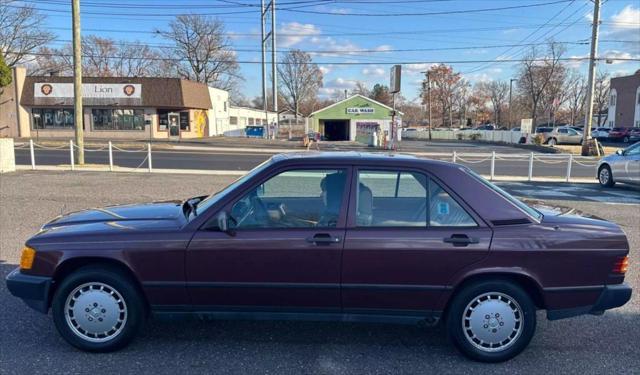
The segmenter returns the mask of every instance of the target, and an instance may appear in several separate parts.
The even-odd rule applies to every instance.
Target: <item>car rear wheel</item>
[[[516,284],[506,281],[495,280],[477,283],[469,286],[457,293],[451,303],[447,317],[447,330],[454,344],[463,354],[472,359],[484,362],[499,362],[507,360],[517,355],[526,348],[533,336],[536,325],[536,311],[535,306],[528,294]]]
[[[554,146],[558,143],[557,142],[555,138],[551,138],[550,140],[549,138],[548,145],[550,146]]]
[[[80,269],[63,279],[54,295],[52,303],[52,311],[54,322],[58,331],[63,338],[72,345],[83,350],[97,352],[105,352],[117,350],[127,345],[134,338],[143,322],[145,315],[145,307],[144,300],[134,282],[127,276],[115,269],[100,267],[86,267]]]
[[[599,182],[602,187],[611,187],[615,185],[615,182],[609,165],[606,165],[606,164],[601,166],[598,172],[598,178]]]

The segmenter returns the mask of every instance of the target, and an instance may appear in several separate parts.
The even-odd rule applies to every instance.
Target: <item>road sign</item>
[[[531,134],[532,132],[532,119],[522,119],[521,121],[520,132],[526,134]]]

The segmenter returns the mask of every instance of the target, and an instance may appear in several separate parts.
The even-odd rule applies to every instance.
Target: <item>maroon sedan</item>
[[[632,136],[631,131],[632,133],[632,128],[628,127],[616,127],[612,129],[611,129],[608,135],[607,139],[611,141],[620,141],[624,143],[629,143],[629,140],[630,142]]]
[[[219,318],[324,320],[435,324],[442,319],[454,344],[466,355],[477,360],[492,362],[509,359],[525,349],[535,332],[537,309],[545,309],[548,320],[602,312],[623,305],[631,298],[631,288],[622,282],[628,266],[629,245],[623,231],[615,224],[591,218],[541,212],[531,208],[460,165],[405,156],[350,153],[307,153],[277,155],[216,194],[179,201],[108,207],[75,212],[54,219],[26,242],[19,268],[6,277],[9,290],[39,312],[47,313],[50,307],[57,330],[72,346],[91,351],[111,351],[130,343],[148,314],[195,314]]]

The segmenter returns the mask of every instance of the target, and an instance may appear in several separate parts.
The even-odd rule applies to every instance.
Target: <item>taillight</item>
[[[627,272],[629,264],[629,260],[628,256],[618,258],[615,264],[613,270],[614,273],[623,274],[623,275]]]

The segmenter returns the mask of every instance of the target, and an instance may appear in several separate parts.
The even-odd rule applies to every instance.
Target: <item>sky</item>
[[[521,44],[542,44],[549,38],[566,44],[566,57],[577,58],[588,57],[594,4],[588,0],[496,0],[490,1],[458,0],[278,0],[276,19],[279,56],[294,48],[311,52],[324,75],[324,86],[320,91],[321,96],[327,97],[352,89],[359,80],[370,87],[376,83],[389,84],[389,70],[392,64],[402,64],[402,95],[410,101],[417,100],[424,71],[432,64],[440,62],[448,63],[472,83],[490,80],[508,80],[516,75],[517,63],[503,60],[520,59],[530,47]],[[248,99],[260,95],[261,88],[260,45],[260,12],[258,0],[91,0],[81,0],[83,35],[93,34],[125,41],[141,41],[160,46],[168,42],[155,34],[153,30],[164,29],[175,15],[182,13],[216,14],[225,24],[238,58],[244,79],[240,90]],[[599,57],[640,59],[640,1],[604,0],[601,13]],[[59,37],[51,46],[59,48],[71,39],[70,0],[35,0],[16,2],[34,6],[47,16],[45,25]],[[607,70],[613,75],[628,75],[640,68],[640,61],[614,61],[610,64],[600,63],[598,69]],[[570,66],[586,74],[588,60],[567,62]]]

